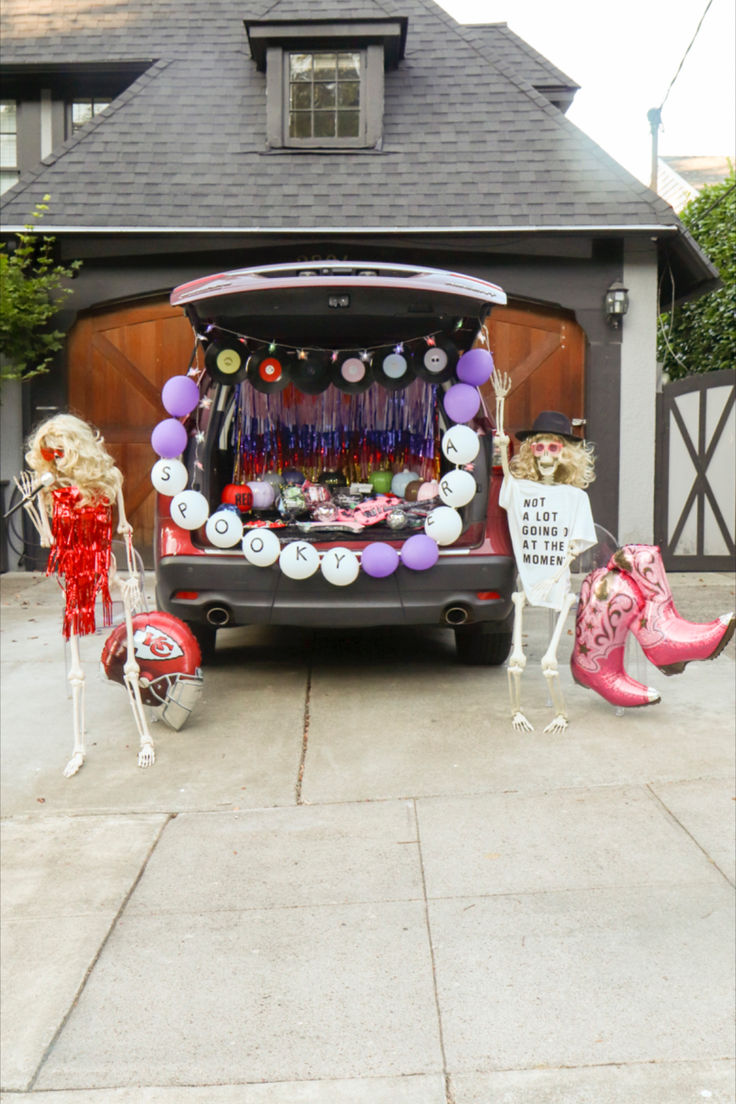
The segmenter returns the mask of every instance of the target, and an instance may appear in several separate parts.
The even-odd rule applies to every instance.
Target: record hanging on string
[[[416,374],[427,383],[437,384],[452,378],[458,359],[458,349],[454,342],[449,338],[442,335],[427,339],[426,347],[418,352],[416,359]]]
[[[281,350],[272,351],[268,349],[264,349],[256,353],[252,354],[247,363],[247,376],[254,389],[263,394],[273,394],[281,391],[290,383],[290,376],[285,355]]]
[[[205,353],[205,364],[208,371],[213,380],[222,384],[233,385],[239,383],[245,378],[248,355],[244,344],[235,338],[231,340],[219,338],[210,343]]]
[[[304,356],[298,356],[291,366],[291,379],[296,389],[301,392],[308,395],[318,395],[325,391],[330,384],[331,380],[326,354],[321,354],[317,352],[311,352]]]
[[[351,395],[363,393],[369,389],[374,380],[374,376],[369,358],[365,358],[355,351],[340,354],[330,365],[330,374],[333,384],[343,393]]]
[[[372,359],[371,364],[375,379],[381,386],[390,391],[396,391],[404,389],[414,380],[416,375],[413,352],[401,346],[397,346],[376,351]]]

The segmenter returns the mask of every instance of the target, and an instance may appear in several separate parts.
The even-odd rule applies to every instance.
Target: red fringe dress
[[[109,572],[111,560],[112,525],[112,508],[106,497],[90,504],[81,502],[81,491],[76,487],[64,487],[53,491],[52,532],[54,539],[46,575],[56,572],[65,594],[65,607],[62,630],[64,637],[89,635],[95,631],[95,602],[99,593],[102,602],[103,626],[112,624],[112,602],[109,590]]]

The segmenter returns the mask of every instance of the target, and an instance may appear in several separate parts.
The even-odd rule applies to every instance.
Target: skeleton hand
[[[497,398],[504,398],[510,393],[512,386],[511,379],[508,373],[493,371],[491,378],[493,388]]]
[[[548,597],[558,580],[556,576],[551,578],[539,581],[531,587],[527,595],[529,602],[533,605],[539,604],[545,601]]]
[[[138,766],[142,768],[147,768],[155,764],[155,751],[152,743],[146,742],[141,745],[138,755]]]
[[[18,477],[14,477],[14,481],[23,498],[28,500],[23,503],[23,509],[39,535],[41,547],[49,547],[53,545],[54,541],[49,522],[44,497],[47,491],[42,489],[40,502],[36,502],[33,498],[40,486],[46,488],[53,482],[53,478],[49,479],[48,474],[44,479],[39,473],[31,473],[24,471]]]

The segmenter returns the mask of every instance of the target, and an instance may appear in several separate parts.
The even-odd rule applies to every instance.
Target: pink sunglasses
[[[543,455],[545,451],[554,456],[560,454],[564,446],[562,442],[556,441],[545,442],[541,441],[531,442],[531,449],[534,456],[539,456]]]

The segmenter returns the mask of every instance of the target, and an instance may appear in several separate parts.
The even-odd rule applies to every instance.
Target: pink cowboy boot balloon
[[[648,660],[666,675],[681,673],[688,662],[715,658],[727,645],[733,634],[736,623],[733,612],[708,623],[692,623],[682,618],[675,607],[659,548],[655,546],[637,545],[625,545],[616,552],[609,563],[609,567],[627,573],[642,595],[644,606],[641,617],[633,622],[632,628]]]
[[[575,641],[571,662],[571,670],[575,682],[594,691],[615,706],[633,707],[650,705],[661,701],[657,691],[634,680],[624,671],[624,654],[626,638],[641,616],[643,601],[636,588],[627,577],[618,571],[599,568],[588,575],[582,583],[576,621]]]

